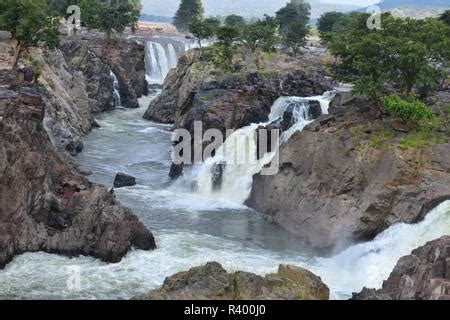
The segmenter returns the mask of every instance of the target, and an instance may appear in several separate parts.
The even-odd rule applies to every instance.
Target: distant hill
[[[377,4],[382,10],[388,9],[406,7],[417,7],[438,8],[445,8],[450,9],[450,0],[385,0]]]
[[[272,15],[287,3],[290,0],[203,0],[206,16],[223,16],[231,14],[238,14],[247,17],[260,17],[266,14]],[[143,6],[143,13],[154,16],[173,17],[179,5],[180,0],[142,0]],[[361,7],[351,5],[323,3],[317,0],[310,1],[312,7],[311,18],[316,19],[323,13],[329,11],[339,11],[343,12],[355,10]]]
[[[380,7],[383,12],[389,11],[398,16],[406,16],[416,18],[421,18],[437,16],[446,10],[450,9],[450,0],[385,0],[375,5]],[[365,12],[368,8],[361,9],[359,10]]]

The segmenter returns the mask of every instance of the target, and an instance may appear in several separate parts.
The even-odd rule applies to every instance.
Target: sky
[[[381,2],[381,0],[323,0],[320,2],[329,3],[347,4],[364,7],[367,6]]]

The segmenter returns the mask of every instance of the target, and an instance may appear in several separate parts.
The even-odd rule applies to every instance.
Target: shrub
[[[422,102],[415,99],[415,97],[411,96],[406,101],[397,96],[393,95],[389,95],[382,99],[383,104],[386,110],[403,121],[405,123],[411,124],[412,123],[417,124],[426,119],[430,119],[434,116],[433,111]]]

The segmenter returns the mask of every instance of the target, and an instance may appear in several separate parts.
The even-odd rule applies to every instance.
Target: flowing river
[[[318,274],[330,288],[333,299],[346,299],[364,286],[378,288],[389,275],[399,258],[417,247],[446,234],[450,234],[450,201],[444,202],[429,213],[424,221],[415,225],[398,224],[388,229],[372,241],[355,245],[333,257],[321,258],[309,252],[301,242],[278,227],[265,221],[258,213],[233,200],[230,196],[222,197],[210,192],[194,191],[184,183],[172,184],[169,180],[171,134],[169,126],[152,123],[141,118],[151,97],[141,99],[142,108],[133,110],[119,109],[96,118],[101,126],[86,137],[84,152],[77,157],[82,169],[93,171],[90,180],[111,187],[116,173],[122,171],[137,177],[138,185],[116,190],[119,200],[134,211],[155,235],[158,249],[150,252],[136,250],[129,253],[119,264],[107,264],[91,257],[79,257],[73,258],[43,253],[28,253],[18,256],[0,272],[0,299],[127,299],[162,285],[166,276],[212,261],[218,261],[228,270],[243,270],[262,274],[275,272],[279,263],[303,266]],[[81,275],[80,291],[66,285],[71,271],[75,266]],[[197,174],[197,182],[202,180],[202,174]]]

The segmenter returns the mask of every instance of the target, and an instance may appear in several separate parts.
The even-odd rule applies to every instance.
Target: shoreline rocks
[[[301,132],[296,133],[280,147],[280,172],[273,176],[262,176],[258,174],[253,177],[253,186],[251,194],[246,204],[264,215],[268,219],[309,243],[312,247],[324,252],[340,251],[354,242],[371,240],[378,234],[398,222],[413,223],[420,222],[432,208],[441,202],[450,198],[450,143],[437,144],[425,149],[403,149],[393,145],[385,148],[372,146],[367,138],[370,134],[363,131],[359,133],[354,130],[369,124],[376,126],[382,122],[371,112],[361,113],[359,106],[348,107],[339,112],[331,115],[321,116]]]
[[[287,265],[280,265],[277,273],[269,274],[264,277],[248,272],[239,271],[228,273],[218,262],[209,262],[204,266],[196,267],[185,272],[181,272],[166,278],[162,287],[134,298],[136,300],[329,300],[329,288],[315,275],[309,271],[299,267]]]
[[[364,288],[361,292],[353,294],[353,300],[450,300],[450,236],[446,236],[439,239],[432,241],[421,247],[413,250],[411,254],[401,258],[387,280],[383,282],[382,289],[377,290]]]
[[[123,187],[132,186],[136,185],[136,181],[135,177],[128,175],[124,173],[118,173],[115,178],[114,182],[114,186],[115,188],[119,188]]]
[[[45,110],[45,101],[36,98],[38,91],[34,88],[28,88],[17,94],[6,89],[0,88],[0,180],[0,268],[4,267],[15,255],[27,252],[43,251],[71,256],[82,255],[90,255],[108,262],[118,262],[133,247],[145,250],[150,250],[156,248],[153,235],[128,208],[123,207],[105,187],[91,183],[70,164],[61,158],[52,145],[43,125]]]

